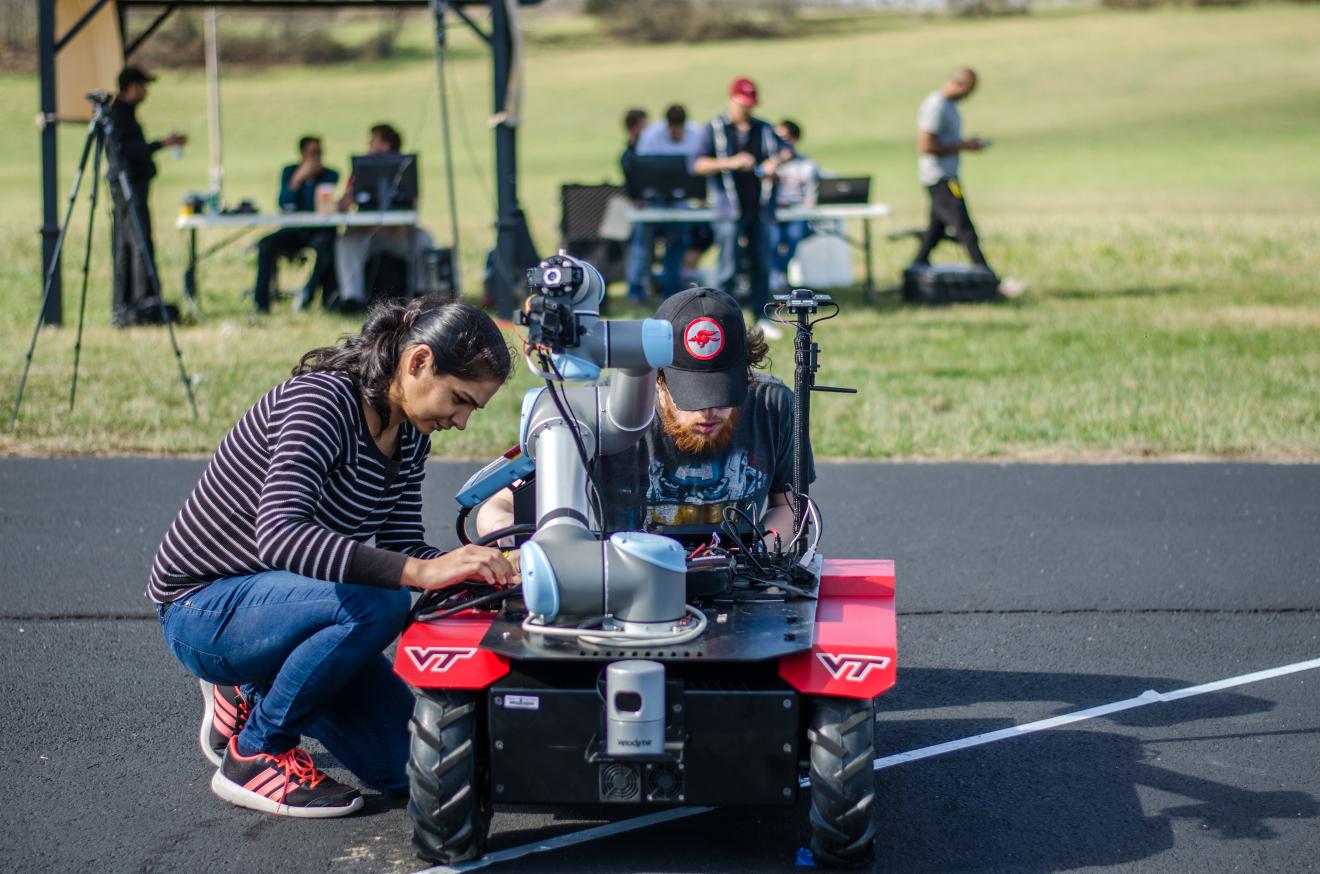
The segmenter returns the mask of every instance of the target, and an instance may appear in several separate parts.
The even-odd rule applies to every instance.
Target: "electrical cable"
[[[426,622],[446,618],[453,615],[488,604],[503,601],[512,596],[519,594],[522,584],[516,584],[507,588],[498,590],[469,600],[430,612],[415,614],[412,621],[419,622]]]
[[[809,495],[807,497],[808,508],[813,520],[815,534],[810,549],[813,553],[817,549],[823,532],[823,521],[819,510],[819,506]]]
[[[491,593],[455,605],[451,608],[442,607],[443,613],[439,614],[432,612],[433,602],[441,604],[463,593],[462,589],[477,589],[487,587],[486,582],[464,581],[451,588],[426,591],[419,598],[410,611],[410,621],[426,621],[445,616],[489,602],[502,599]],[[505,537],[535,532],[536,526],[530,523],[520,523],[495,530],[473,540],[468,538],[464,522],[472,508],[460,508],[458,526],[459,539],[465,545],[486,546]],[[520,589],[520,583],[497,591],[506,593]]]
[[[596,648],[614,646],[624,643],[630,648],[650,647],[655,648],[677,646],[699,637],[707,627],[707,620],[703,612],[690,605],[685,605],[686,613],[693,618],[693,627],[668,634],[637,634],[624,630],[573,628],[546,625],[536,622],[530,614],[522,624],[523,630],[530,634],[539,634],[546,637],[571,638],[579,644]]]
[[[437,36],[434,53],[437,70],[437,84],[443,145],[450,238],[452,273],[454,280],[454,291],[456,298],[461,299],[461,281],[459,231],[448,104],[448,89],[446,75],[445,25],[444,20],[445,10],[443,5],[435,4],[433,8],[436,18]]]
[[[829,315],[823,316],[809,321],[807,326],[809,330],[814,328],[817,324],[834,318],[838,316],[840,312],[840,308],[839,304],[833,301],[826,301],[821,306],[831,306],[835,309]]]
[[[775,587],[802,598],[814,600],[818,600],[818,596],[812,593],[784,581],[772,580],[765,580],[757,578],[750,578],[749,582],[759,587]]]
[[[806,500],[808,513],[804,515],[801,523],[795,532],[792,542],[797,543],[805,532],[809,520],[813,521],[813,541],[806,554],[814,552],[819,544],[823,527],[823,523],[818,505],[810,495],[801,495],[790,487],[789,492],[796,499],[800,496]]]
[[[488,533],[471,542],[480,546],[487,546],[504,538],[517,535],[535,533],[538,527],[533,523],[518,523]]]
[[[495,199],[492,186],[487,177],[486,168],[477,155],[477,151],[473,146],[469,136],[469,127],[465,110],[462,101],[463,87],[455,87],[447,90],[447,94],[451,97],[455,105],[456,113],[459,122],[457,126],[468,160],[472,177],[476,179],[486,201],[494,207]],[[488,14],[485,20],[489,20]]]
[[[472,542],[466,530],[466,521],[473,508],[464,506],[459,509],[456,521],[456,532],[457,538],[462,545],[467,545]]]
[[[790,544],[797,544],[801,539],[806,530],[809,520],[809,514],[804,514],[798,526],[793,533]],[[793,497],[795,501],[800,497],[799,493],[790,488],[789,492]],[[810,501],[810,495],[805,498]]]
[[[423,591],[409,611],[409,622],[415,621],[417,617],[441,606],[446,602],[462,596],[471,590],[488,586],[483,582],[463,581],[452,586],[441,589]]]
[[[605,518],[602,493],[579,429],[575,426],[578,420],[571,412],[566,395],[562,399],[554,381],[548,378],[545,381],[553,402],[569,430],[579,454],[587,478],[588,490],[587,498],[594,504],[597,524],[603,529],[605,525]],[[548,366],[562,384],[563,377],[557,366],[544,349],[537,349],[543,367]]]
[[[747,522],[753,533],[759,541],[763,541],[766,534],[765,530],[744,510],[736,504],[726,505],[722,513],[727,521],[731,521],[728,516],[731,512],[739,515],[743,520]]]

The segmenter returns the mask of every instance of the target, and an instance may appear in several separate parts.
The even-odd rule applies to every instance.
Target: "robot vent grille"
[[[647,801],[678,801],[683,799],[683,773],[674,768],[665,766],[655,766],[648,769],[646,783]]]
[[[636,801],[640,799],[640,778],[636,768],[630,765],[612,763],[602,767],[600,773],[600,795],[602,801],[619,802]]]

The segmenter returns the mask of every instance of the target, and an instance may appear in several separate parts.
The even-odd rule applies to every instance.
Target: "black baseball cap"
[[[118,76],[118,86],[121,91],[130,85],[136,83],[150,83],[156,81],[156,77],[135,66],[127,66],[122,69]]]
[[[741,406],[746,397],[748,378],[746,329],[741,309],[731,296],[721,291],[707,288],[692,288],[667,298],[656,311],[655,318],[669,321],[673,327],[674,349],[672,363],[662,369],[666,386],[677,408],[685,411]]]

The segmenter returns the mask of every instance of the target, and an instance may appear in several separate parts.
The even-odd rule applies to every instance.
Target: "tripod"
[[[123,198],[134,247],[140,254],[146,252],[146,230],[122,160],[109,112],[110,96],[102,91],[96,91],[86,95],[94,107],[72,189],[54,247],[52,260],[45,279],[42,301],[27,352],[9,422],[11,430],[16,424],[36,344],[39,336],[62,250],[71,222],[73,212],[89,158],[93,157],[93,167],[87,235],[83,257],[79,313],[68,409],[74,408],[87,295],[94,223],[98,198],[102,153],[106,156],[110,186],[117,186]],[[165,325],[194,419],[199,417],[189,376],[161,292],[159,278],[153,258],[143,257],[148,285],[158,304],[162,321]]]

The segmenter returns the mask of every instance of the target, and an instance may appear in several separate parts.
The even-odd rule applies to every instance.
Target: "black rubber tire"
[[[411,748],[407,769],[410,785],[408,809],[414,824],[413,843],[420,858],[428,861],[448,864],[478,858],[483,852],[491,816],[491,809],[485,777],[485,753],[480,743],[480,710],[478,696],[463,692],[418,690],[411,727]]]
[[[818,864],[834,867],[860,867],[870,862],[874,853],[875,825],[872,810],[875,797],[874,752],[875,709],[873,701],[822,697],[809,699],[810,712],[807,736],[810,746],[811,811],[811,849]]]

